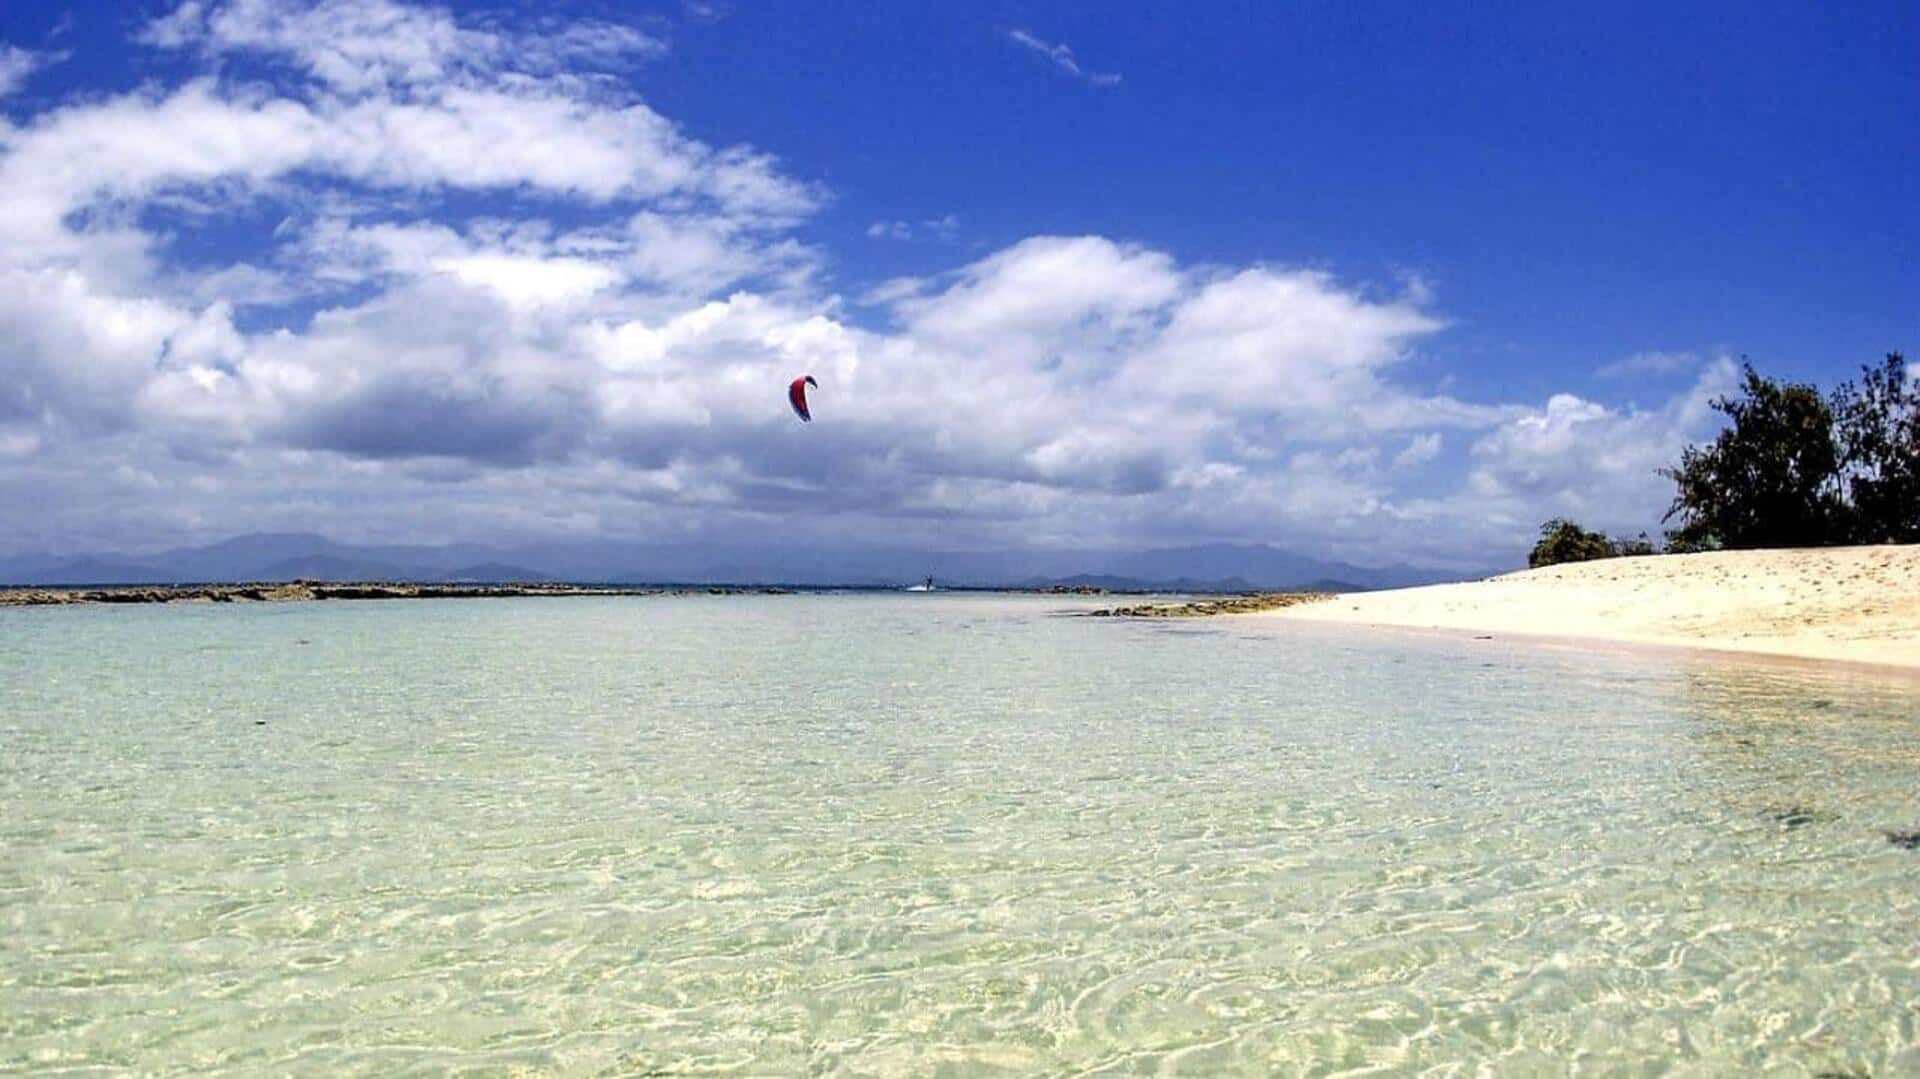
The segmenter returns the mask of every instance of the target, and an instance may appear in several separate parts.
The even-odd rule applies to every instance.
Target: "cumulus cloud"
[[[1547,512],[1585,512],[1598,526],[1647,517],[1665,504],[1650,472],[1711,421],[1704,404],[1728,369],[1717,364],[1669,407],[1639,412],[1562,394],[1541,404],[1461,401],[1420,384],[1411,359],[1448,325],[1424,281],[1387,291],[1308,268],[1189,264],[1152,245],[1098,236],[1033,236],[954,267],[891,281],[851,303],[826,290],[825,255],[796,237],[825,196],[760,149],[702,143],[623,90],[580,74],[600,65],[643,61],[664,45],[611,23],[484,22],[382,0],[187,2],[147,27],[145,41],[195,61],[186,81],[64,103],[26,118],[0,145],[0,500],[41,509],[0,519],[0,552],[35,544],[135,547],[263,528],[314,528],[350,538],[419,541],[592,534],[688,538],[773,529],[802,542],[876,536],[923,544],[1124,544],[1214,538],[1268,540],[1362,559],[1418,556],[1484,565],[1486,549],[1520,544]],[[176,239],[226,217],[265,223],[218,256],[187,256]],[[802,371],[818,378],[814,426],[794,424],[780,390]],[[876,224],[880,236],[945,237],[959,226],[948,217]]]
[[[918,334],[934,337],[968,339],[1002,336],[1029,347],[1087,328],[1116,329],[1152,316],[1181,291],[1182,281],[1169,255],[1136,246],[1119,244],[1100,237],[1035,237],[965,267],[948,280],[922,285],[935,291],[900,298],[893,307]]]
[[[1064,44],[1049,44],[1023,29],[1016,28],[1008,31],[1008,38],[1018,45],[1044,58],[1055,67],[1078,79],[1083,80],[1096,87],[1109,87],[1121,82],[1121,75],[1114,73],[1097,73],[1085,70],[1075,57],[1071,48]]]
[[[1486,433],[1473,444],[1468,490],[1488,511],[1519,523],[1529,517],[1571,516],[1596,526],[1624,531],[1648,526],[1651,506],[1663,510],[1673,490],[1659,470],[1674,465],[1684,444],[1706,438],[1716,426],[1711,401],[1735,388],[1738,373],[1732,361],[1722,358],[1706,366],[1688,390],[1657,410],[1615,409],[1566,393],[1553,395],[1541,408],[1528,410]]]

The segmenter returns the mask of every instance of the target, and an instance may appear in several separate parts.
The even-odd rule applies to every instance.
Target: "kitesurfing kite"
[[[791,381],[788,393],[789,401],[793,409],[802,421],[810,422],[811,418],[805,390],[809,386],[817,388],[818,384],[811,375],[804,375]]]

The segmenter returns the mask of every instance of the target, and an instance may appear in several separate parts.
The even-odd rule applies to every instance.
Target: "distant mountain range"
[[[644,545],[598,541],[561,542],[498,548],[475,544],[436,546],[359,546],[304,533],[249,534],[213,544],[142,554],[27,555],[0,559],[0,585],[71,585],[293,580],[375,580],[429,582],[535,582],[544,581],[831,586],[890,586],[933,576],[939,585],[987,587],[1102,587],[1116,590],[1243,591],[1258,589],[1356,590],[1401,587],[1481,575],[1402,565],[1371,567],[1307,557],[1273,546],[1220,544],[1132,551],[933,552],[883,548],[826,550],[696,544]]]

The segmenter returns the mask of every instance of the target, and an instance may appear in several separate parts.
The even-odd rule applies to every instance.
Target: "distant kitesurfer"
[[[803,375],[790,382],[788,394],[791,406],[800,419],[805,422],[810,422],[811,418],[806,393],[807,387],[819,387],[812,375]]]

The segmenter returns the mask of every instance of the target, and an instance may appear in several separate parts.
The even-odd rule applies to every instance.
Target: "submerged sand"
[[[1613,559],[1530,570],[1473,582],[1339,596],[1330,601],[1259,614],[1268,617],[1369,625],[1601,639],[1920,668],[1920,545],[1720,552]]]

